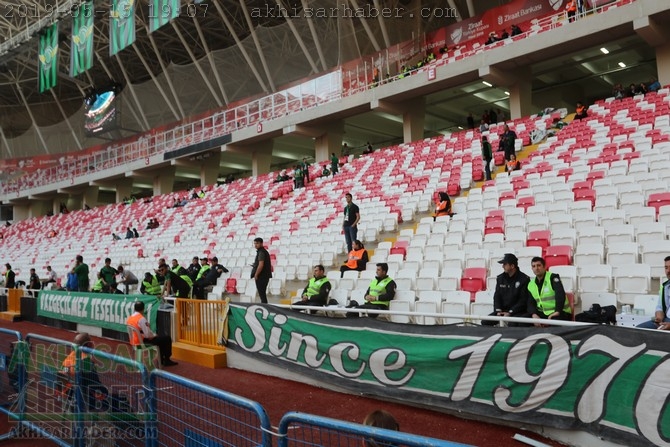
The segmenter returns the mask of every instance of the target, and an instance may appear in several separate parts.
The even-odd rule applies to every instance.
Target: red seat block
[[[403,255],[403,259],[405,259],[406,253],[406,248],[402,247],[395,246],[391,248],[390,253],[391,254],[399,254]]]
[[[530,196],[526,196],[518,199],[517,203],[517,207],[519,207],[524,208],[524,212],[527,212],[528,208],[535,205],[535,201],[534,197]]]
[[[237,294],[238,292],[236,288],[237,283],[237,279],[235,278],[228,278],[226,281],[226,292],[229,293],[233,294]]]
[[[500,151],[502,152],[495,152],[494,155],[494,162],[496,166],[502,166],[505,164],[504,153],[504,152]]]
[[[542,247],[543,251],[548,247],[549,247],[551,238],[551,234],[549,230],[538,230],[529,232],[526,243],[526,246],[537,246]]]
[[[486,268],[480,267],[471,267],[463,270],[463,272],[460,283],[460,289],[471,293],[471,299],[474,300],[475,293],[486,289],[486,278],[487,272]]]
[[[596,195],[596,191],[589,189],[579,189],[574,191],[574,201],[580,201],[587,200],[591,202],[591,208],[595,207]]]
[[[516,199],[516,191],[512,190],[513,191],[505,191],[500,193],[499,198],[499,205],[501,205],[504,200]]]
[[[493,220],[491,221],[487,221],[485,225],[484,235],[497,233],[504,234],[505,232],[505,227],[504,220]]]
[[[646,206],[655,207],[656,211],[657,216],[661,206],[670,205],[670,193],[654,193],[650,195]]]
[[[572,265],[572,247],[567,245],[556,245],[554,246],[550,246],[545,249],[544,254],[547,270],[554,266],[565,265]]]

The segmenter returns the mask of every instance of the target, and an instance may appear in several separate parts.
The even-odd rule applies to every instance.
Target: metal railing
[[[188,344],[196,346],[219,350],[225,350],[222,343],[227,322],[227,318],[229,303],[228,299],[224,301],[206,300],[184,299],[175,299],[176,311],[175,318],[177,319],[178,329],[177,333],[178,341]]]
[[[64,183],[74,186],[83,176],[105,178],[109,170],[139,163],[152,164],[151,158],[170,151],[213,140],[238,130],[251,127],[298,112],[336,101],[348,96],[369,90],[373,82],[367,74],[371,67],[369,58],[364,58],[351,70],[344,72],[342,66],[326,74],[280,91],[248,102],[233,108],[215,112],[210,116],[175,126],[162,132],[149,131],[130,141],[91,148],[80,153],[59,154],[54,164],[0,184],[0,193],[8,199],[28,196],[31,190],[53,184]],[[566,12],[562,11],[538,20],[536,28],[522,33],[523,37],[562,26],[567,19]],[[620,0],[595,8],[578,16],[602,12],[614,6],[630,3],[635,0]],[[459,58],[469,57],[479,52],[500,47],[500,43],[461,52]],[[443,57],[423,66],[420,70],[445,65],[449,58]],[[404,75],[400,73],[382,82],[399,81]],[[364,82],[351,82],[352,78],[360,81],[362,72]],[[416,54],[426,50],[422,47]]]

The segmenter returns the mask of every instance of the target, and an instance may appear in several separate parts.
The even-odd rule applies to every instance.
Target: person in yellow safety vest
[[[378,263],[376,266],[376,276],[371,282],[364,296],[365,303],[361,305],[356,300],[351,300],[347,308],[370,309],[388,310],[390,301],[394,298],[396,290],[396,283],[388,275],[388,263]],[[347,312],[347,318],[358,317],[360,313],[354,312]],[[372,318],[376,318],[378,314],[369,314],[368,316]]]
[[[209,260],[207,257],[201,257],[200,259],[201,263],[201,267],[196,277],[196,281],[203,277],[207,272],[210,269]]]
[[[329,280],[325,275],[325,270],[323,265],[315,265],[313,271],[313,278],[310,279],[301,296],[300,300],[293,303],[293,305],[310,306],[326,306],[328,302],[328,298],[331,288],[331,284]]]
[[[531,298],[528,303],[528,313],[535,319],[572,320],[572,312],[570,303],[567,297],[559,275],[554,273],[549,272],[546,268],[546,263],[544,259],[540,257],[534,257],[531,262],[532,270],[536,277],[528,283],[528,290]],[[541,324],[537,323],[534,325],[541,328]]]
[[[101,273],[97,273],[97,278],[98,278],[96,282],[93,286],[91,290],[93,292],[98,293],[102,293],[104,292],[105,284]]]
[[[180,266],[178,260],[176,259],[172,259],[171,262],[171,266],[170,270],[174,273],[179,274],[180,271],[183,267]]]
[[[144,278],[140,287],[140,293],[148,295],[155,295],[157,296],[161,294],[162,290],[157,278],[157,277],[149,272],[145,272]]]
[[[349,252],[347,262],[340,267],[341,277],[343,277],[345,271],[355,270],[358,271],[362,271],[366,269],[366,265],[369,260],[368,254],[364,247],[363,243],[359,240],[356,239],[353,244],[352,250]]]

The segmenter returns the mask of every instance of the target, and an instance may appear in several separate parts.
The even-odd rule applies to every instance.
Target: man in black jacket
[[[494,311],[489,316],[514,317],[528,317],[527,311],[529,276],[520,271],[518,265],[518,259],[514,254],[506,253],[498,263],[502,264],[504,272],[499,275],[496,280],[496,286],[494,294]],[[499,323],[495,321],[481,320],[483,325],[495,326]],[[511,322],[510,326],[519,325]]]

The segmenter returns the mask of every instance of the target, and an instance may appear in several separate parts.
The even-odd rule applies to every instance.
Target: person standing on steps
[[[360,211],[358,206],[353,203],[353,199],[351,193],[345,194],[346,204],[344,211],[343,231],[345,236],[345,240],[347,245],[347,252],[351,251],[353,247],[353,243],[357,238],[357,226],[360,220]]]

